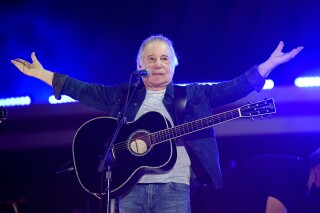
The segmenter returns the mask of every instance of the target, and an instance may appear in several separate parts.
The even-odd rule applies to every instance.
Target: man
[[[240,163],[234,167],[229,169],[223,173],[224,187],[218,190],[213,197],[220,202],[220,209],[213,212],[232,213],[241,212],[270,213],[303,212],[307,212],[308,206],[303,206],[309,192],[309,196],[320,201],[320,148],[310,155],[309,159],[301,159],[294,157],[274,155],[260,156]],[[317,210],[313,209],[316,213],[320,210],[318,205]],[[300,207],[303,207],[302,212]]]
[[[177,146],[177,159],[172,169],[168,172],[160,174],[145,174],[130,192],[120,197],[120,209],[121,213],[131,212],[190,212],[190,164],[195,158],[206,174],[208,181],[213,183],[216,188],[220,188],[222,184],[217,144],[212,127],[186,137],[185,145]],[[163,36],[159,35],[150,37],[143,41],[137,56],[137,70],[148,69],[151,73],[149,77],[143,79],[143,84],[138,87],[128,107],[125,115],[128,121],[133,121],[150,111],[160,112],[173,125],[177,124],[175,117],[173,76],[178,62],[174,49],[170,40]],[[186,97],[186,105],[183,122],[193,121],[211,115],[212,108],[233,102],[247,95],[254,90],[259,91],[263,88],[266,76],[277,66],[288,61],[297,55],[304,47],[299,47],[287,53],[282,52],[284,44],[281,40],[278,46],[267,61],[251,68],[246,73],[231,81],[215,85],[207,85],[191,84],[185,87]],[[25,74],[40,79],[53,87],[57,99],[62,93],[80,101],[83,104],[106,112],[112,117],[117,117],[119,113],[123,111],[128,84],[112,87],[85,83],[45,69],[36,58],[35,53],[31,53],[32,63],[19,59],[10,61]]]

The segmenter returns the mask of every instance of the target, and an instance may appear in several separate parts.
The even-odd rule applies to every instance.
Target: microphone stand
[[[97,172],[103,172],[107,168],[105,175],[106,187],[107,207],[107,213],[111,212],[110,211],[110,196],[112,177],[112,164],[115,160],[112,155],[111,152],[113,146],[115,141],[117,138],[121,129],[122,125],[127,123],[126,117],[125,116],[127,109],[128,105],[132,99],[133,95],[137,88],[140,83],[141,77],[137,77],[134,86],[133,90],[131,94],[130,99],[129,98],[132,76],[132,74],[131,74],[129,82],[127,94],[124,111],[123,113],[120,112],[118,113],[117,124],[115,131],[109,145],[105,151],[104,156],[101,160],[97,169]]]

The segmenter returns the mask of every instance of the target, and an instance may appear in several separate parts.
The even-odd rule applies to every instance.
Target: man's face
[[[156,91],[161,90],[166,88],[166,87],[172,80],[174,72],[174,66],[172,66],[172,54],[166,43],[161,41],[155,41],[148,44],[145,48],[143,52],[141,61],[139,63],[139,69],[149,69],[151,73],[148,78],[143,78],[143,81],[147,89]]]

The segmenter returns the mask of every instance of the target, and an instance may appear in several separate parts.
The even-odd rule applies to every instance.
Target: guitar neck
[[[238,108],[226,112],[214,115],[197,120],[179,125],[178,125],[174,127],[159,131],[152,133],[149,135],[152,142],[154,144],[160,143],[169,140],[177,138],[211,127],[220,123],[235,119],[241,117],[240,112],[240,108]]]

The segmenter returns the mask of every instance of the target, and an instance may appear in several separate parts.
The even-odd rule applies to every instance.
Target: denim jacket
[[[261,91],[264,85],[265,79],[259,73],[256,65],[245,73],[238,77],[230,81],[209,85],[204,85],[193,83],[186,86],[186,92],[187,100],[184,118],[184,122],[188,122],[210,116],[213,108],[219,107],[233,102],[244,97],[253,91]],[[54,95],[59,100],[62,94],[69,96],[77,100],[81,103],[89,107],[104,111],[111,117],[117,118],[119,112],[123,112],[124,106],[126,99],[129,83],[113,86],[107,86],[99,84],[93,84],[80,81],[61,74],[54,73],[53,83]],[[211,178],[216,188],[222,187],[222,180],[219,159],[219,153],[213,127],[193,133],[185,137],[185,141]],[[132,99],[127,108],[126,117],[128,121],[133,121],[146,95],[146,89],[142,83],[136,90]],[[172,81],[167,87],[163,102],[171,117],[174,118],[174,85]]]

